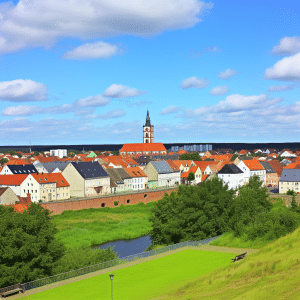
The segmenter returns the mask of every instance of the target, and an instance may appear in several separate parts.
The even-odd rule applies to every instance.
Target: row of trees
[[[300,224],[300,210],[294,199],[292,202],[292,208],[290,209],[283,206],[276,206],[271,203],[268,198],[269,197],[267,189],[263,187],[257,175],[250,179],[248,186],[244,186],[239,189],[239,193],[236,197],[236,190],[229,190],[227,185],[223,186],[222,180],[216,177],[211,180],[203,182],[200,186],[179,186],[178,193],[173,192],[169,195],[166,193],[162,200],[158,201],[152,210],[152,214],[150,221],[152,224],[152,229],[150,235],[155,244],[163,244],[168,245],[185,241],[191,240],[195,241],[219,235],[228,232],[233,232],[235,236],[242,237],[247,240],[263,239],[269,241],[276,239],[286,234],[295,230]]]
[[[80,268],[90,265],[116,259],[118,255],[109,248],[104,250],[94,251],[91,249],[78,249],[74,250],[66,249],[63,243],[59,242],[55,236],[57,230],[54,224],[51,220],[50,211],[33,202],[24,213],[16,213],[13,207],[0,205],[0,288],[14,284],[27,282],[38,279]]]

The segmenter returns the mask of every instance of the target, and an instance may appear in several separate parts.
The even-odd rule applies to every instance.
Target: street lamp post
[[[110,275],[111,283],[111,299],[113,300],[113,278],[114,274],[110,274],[109,277]]]

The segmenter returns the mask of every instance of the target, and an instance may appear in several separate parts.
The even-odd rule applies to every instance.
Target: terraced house
[[[243,171],[245,179],[245,184],[249,183],[249,179],[250,177],[255,175],[259,176],[260,181],[262,181],[264,186],[266,185],[266,171],[263,167],[258,160],[242,160],[238,165],[239,169],[240,169]]]
[[[166,161],[150,161],[143,171],[147,175],[148,179],[148,188],[163,187],[178,185],[180,184],[180,172],[174,172],[172,168],[170,167]]]
[[[78,197],[94,196],[99,195],[110,194],[110,178],[101,165],[97,162],[70,162],[67,166],[63,171],[62,174],[66,179],[70,185],[70,190],[71,196]]]
[[[281,177],[279,181],[279,192],[280,194],[284,193],[285,194],[288,190],[292,190],[298,193],[300,192],[300,169],[283,169]]]

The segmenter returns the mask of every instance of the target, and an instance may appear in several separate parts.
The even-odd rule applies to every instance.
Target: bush
[[[114,205],[117,206],[119,202],[120,201],[114,201]]]
[[[111,247],[109,247],[106,249],[98,249],[94,250],[90,248],[81,247],[83,248],[68,249],[63,257],[53,265],[52,275],[54,275],[70,271],[97,264],[113,260],[119,258],[119,257],[115,251],[114,253]]]
[[[262,186],[262,182],[258,180],[258,176],[254,176],[249,179],[249,184],[240,188],[240,193],[232,203],[231,210],[231,217],[229,225],[231,229],[235,234],[237,236],[242,236],[246,228],[249,224],[253,223],[258,215],[262,213],[266,213],[272,209],[272,203],[268,199],[268,192],[266,188]]]
[[[289,189],[286,194],[289,195],[296,195],[296,192],[292,190]]]
[[[275,209],[277,210],[272,210],[268,212],[264,212],[258,215],[255,221],[245,229],[245,233],[250,240],[254,240],[258,238],[269,241],[277,239],[287,234],[292,232],[299,226],[300,222],[300,215],[288,209]]]

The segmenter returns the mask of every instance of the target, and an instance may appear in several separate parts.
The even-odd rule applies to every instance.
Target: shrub
[[[292,190],[289,189],[286,194],[289,195],[296,195],[296,192]]]
[[[117,206],[119,202],[120,201],[114,201],[114,205]]]

